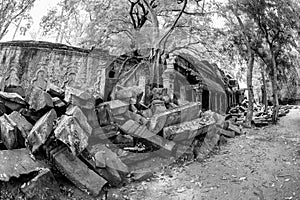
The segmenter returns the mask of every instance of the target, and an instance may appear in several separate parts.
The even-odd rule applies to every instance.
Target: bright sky
[[[42,17],[46,14],[48,10],[56,5],[61,0],[36,0],[34,6],[30,12],[32,17],[33,17],[33,22],[32,26],[27,32],[25,36],[21,36],[21,35],[17,33],[15,39],[16,40],[31,40],[35,39],[39,40],[42,38],[38,38],[33,34],[36,33],[39,31],[39,24],[41,20]],[[8,33],[2,40],[3,41],[10,41],[12,40],[15,29],[15,26],[12,25]]]

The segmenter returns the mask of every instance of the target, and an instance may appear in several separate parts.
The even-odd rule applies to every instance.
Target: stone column
[[[172,101],[173,99],[174,90],[175,78],[175,71],[174,67],[175,61],[175,57],[174,55],[170,55],[169,59],[167,59],[167,69],[163,72],[162,76],[163,80],[163,86],[165,89],[166,87],[168,91],[167,93],[171,99]]]

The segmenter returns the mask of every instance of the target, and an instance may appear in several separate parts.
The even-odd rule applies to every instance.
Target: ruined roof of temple
[[[222,75],[217,65],[215,64],[211,64],[206,60],[200,60],[197,56],[190,52],[184,51],[177,51],[176,56],[180,58],[182,58],[186,61],[190,63],[190,65],[184,67],[188,67],[192,68],[192,70],[196,71],[201,78],[209,89],[212,90],[224,93],[225,91],[224,83],[222,79]]]
[[[47,42],[43,41],[37,41],[29,40],[27,41],[14,41],[4,42],[0,42],[0,48],[7,47],[22,47],[26,48],[45,49],[55,49],[59,50],[72,51],[84,53],[89,53],[92,51],[88,49],[86,49],[75,47],[69,46],[64,44]]]

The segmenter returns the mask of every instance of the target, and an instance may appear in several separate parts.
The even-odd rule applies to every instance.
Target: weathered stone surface
[[[53,108],[53,104],[52,97],[47,93],[41,89],[36,87],[31,87],[27,94],[26,98],[25,98],[29,105],[29,108],[35,110],[35,111],[39,111],[46,108]]]
[[[67,102],[80,107],[80,108],[93,109],[95,105],[95,99],[92,95],[92,94],[86,91],[81,90],[76,88],[70,87],[66,87],[65,95],[65,99],[63,99]]]
[[[83,153],[79,155],[80,159],[82,160],[92,169],[98,174],[106,180],[107,180],[109,184],[115,187],[118,187],[123,181],[123,180],[120,174],[116,169],[110,168],[105,166],[104,168],[98,167],[95,159],[91,159],[94,157],[88,156],[83,156]],[[105,163],[104,153],[103,152],[103,157],[102,164],[100,164],[100,165],[104,165]],[[95,145],[98,146],[100,145]],[[97,164],[99,165],[99,163]]]
[[[106,102],[103,103],[98,105],[97,108],[99,108],[100,111],[101,109],[101,107],[108,106],[108,107],[110,110],[113,116],[124,114],[127,110],[128,112],[129,107],[129,103],[123,101],[116,99],[118,100],[114,100]]]
[[[0,151],[0,181],[8,181],[12,177],[19,177],[19,176],[24,174],[28,174],[32,172],[38,171],[46,167],[42,164],[38,162],[33,160],[29,153],[30,152],[26,149],[17,149],[13,150],[4,150]]]
[[[197,158],[200,159],[204,158],[205,156],[209,154],[218,143],[220,136],[218,132],[216,125],[211,125],[213,126],[210,126],[208,131],[204,139],[204,141],[201,145],[201,147],[197,150],[196,155],[197,153]]]
[[[68,108],[65,114],[69,116],[71,116],[75,118],[80,125],[84,131],[86,131],[87,134],[90,135],[92,134],[92,128],[88,122],[88,119],[81,109],[77,106],[72,106]]]
[[[51,133],[53,129],[53,123],[54,121],[57,117],[57,115],[54,109],[52,109],[47,113],[44,116],[38,120],[30,132],[28,136],[28,142],[31,148],[32,152],[34,152],[39,149],[40,146],[45,143],[47,139]]]
[[[202,134],[206,133],[208,126],[209,126],[215,123],[215,120],[211,117],[204,117],[193,120],[164,128],[163,137],[169,140],[178,141],[182,141],[192,139],[201,134]]]
[[[225,123],[225,116],[222,115],[215,112],[209,111],[207,111],[203,113],[203,116],[207,116],[208,118],[208,116],[213,117],[215,121],[217,126],[220,128],[225,128],[226,124]]]
[[[24,99],[19,94],[15,93],[8,93],[0,91],[0,101],[2,101],[6,107],[10,109],[10,110],[17,111],[26,106],[26,103]]]
[[[54,161],[56,166],[60,172],[64,175],[71,181],[79,188],[84,191],[88,191],[90,193],[95,196],[99,195],[103,187],[107,182],[107,181],[91,170],[80,160],[70,152],[66,149],[63,149],[65,150],[59,152],[53,156]]]
[[[38,175],[28,182],[23,184],[21,187],[21,190],[24,194],[27,199],[36,200],[43,200],[41,199],[54,200],[59,199],[59,198],[61,194],[60,189],[52,173],[49,169],[45,168],[45,169],[40,170]]]
[[[0,77],[2,80],[0,84],[0,88],[11,85],[11,81],[6,81],[9,80],[16,79],[17,84],[26,89],[32,85],[36,85],[42,88],[45,87],[45,83],[51,83],[63,89],[67,86],[77,86],[84,90],[92,90],[93,94],[98,94],[103,97],[104,95],[106,67],[110,64],[113,59],[106,51],[95,49],[91,50],[78,48],[65,45],[38,41],[14,41],[10,42],[0,43]],[[12,72],[12,68],[17,70],[13,71]]]
[[[132,120],[130,120],[120,127],[121,130],[127,134],[133,136],[133,137],[137,137],[145,139],[161,147],[166,150],[171,152],[175,145],[175,143],[171,141],[169,141],[153,133],[149,130],[148,130],[146,126],[141,125],[138,123]]]
[[[165,127],[166,127],[180,123],[190,121],[195,119],[199,117],[199,114],[201,110],[201,103],[192,103],[172,109],[168,110],[164,112],[157,114],[153,115],[150,120],[149,127],[148,125],[149,130],[156,134],[160,131]]]
[[[163,112],[167,110],[166,109],[164,101],[156,100],[155,99],[152,103],[151,109],[153,114],[158,114]]]
[[[71,116],[64,115],[59,121],[57,126],[55,130],[54,131],[56,138],[57,138],[68,146],[74,155],[76,155],[83,151],[88,145],[88,141],[89,133],[84,130],[79,123],[75,117]]]
[[[5,145],[7,149],[12,149],[18,147],[18,131],[16,127],[16,124],[12,121],[8,115],[4,114],[4,115],[0,117],[0,122],[1,138]]]
[[[9,116],[12,121],[15,122],[15,123],[17,127],[21,133],[24,139],[26,139],[29,134],[29,133],[33,127],[33,125],[27,121],[25,117],[23,117],[19,112],[13,111],[15,112],[12,112]]]
[[[117,155],[117,154],[112,151],[109,149],[104,145],[100,145],[96,147],[98,151],[95,155],[96,164],[98,161],[98,164],[104,165],[108,168],[114,169],[121,172],[128,173],[129,171],[127,165],[125,165]],[[102,156],[99,155],[103,154],[102,155]],[[100,158],[102,157],[103,159]],[[104,161],[105,163],[102,162]]]
[[[100,151],[96,153],[94,157],[95,157],[95,161],[96,167],[100,168],[104,168],[106,167],[105,154],[104,156],[105,152],[104,151]]]

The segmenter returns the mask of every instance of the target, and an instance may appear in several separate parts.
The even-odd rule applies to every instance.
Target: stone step
[[[88,166],[83,163],[80,159],[75,156],[66,148],[65,149],[53,155],[53,160],[55,165],[60,172],[79,188],[83,191],[85,191],[93,195],[94,196],[98,196],[100,193],[103,187],[106,185],[107,181],[96,173],[88,168]]]

